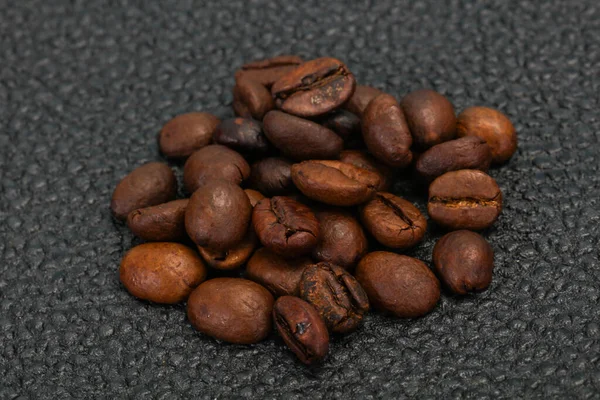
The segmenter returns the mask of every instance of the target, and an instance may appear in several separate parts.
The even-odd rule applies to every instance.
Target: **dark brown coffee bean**
[[[183,241],[187,238],[185,227],[185,212],[189,199],[181,199],[172,201],[155,206],[147,207],[132,211],[127,218],[127,224],[132,233],[143,240],[150,241],[176,242]]]
[[[444,284],[454,293],[462,295],[487,289],[492,279],[494,253],[489,243],[477,233],[465,230],[460,230],[446,234],[436,244],[433,251],[433,261],[437,272]]]
[[[515,129],[508,117],[499,111],[491,108],[483,107],[469,107],[462,112],[458,117],[457,128],[457,133],[459,137],[470,136],[476,136],[485,140],[490,147],[494,164],[500,164],[508,161],[515,152],[517,147],[517,138]]]
[[[263,194],[255,190],[250,189],[246,189],[244,190],[248,197],[251,205],[253,207],[261,200],[266,197]]]
[[[327,128],[333,131],[338,135],[346,140],[347,139],[359,136],[361,133],[361,121],[359,117],[345,110],[341,109],[325,115],[317,120],[317,121]]]
[[[433,273],[422,261],[406,256],[388,252],[377,251],[367,254],[359,263],[356,270],[356,278],[366,292],[373,307],[401,318],[413,318],[422,316],[430,312],[436,305],[440,297],[440,287],[439,282]]]
[[[250,119],[253,117],[248,107],[241,99],[239,88],[236,84],[232,90],[233,96],[232,107],[236,116],[238,117]]]
[[[249,180],[249,185],[267,196],[272,196],[289,194],[295,191],[295,187],[291,177],[291,163],[283,158],[275,157],[262,159],[251,166],[251,174]]]
[[[433,220],[443,227],[453,230],[463,229],[478,230],[490,227],[497,219],[502,209],[502,194],[495,180],[485,173],[477,170],[459,170],[446,173],[433,181],[429,188],[428,213]]]
[[[294,296],[298,296],[299,284],[305,267],[312,264],[311,258],[305,257],[299,257],[291,259],[286,259],[265,248],[258,249],[247,263],[246,274],[247,278],[260,284],[267,288],[276,296],[282,296],[287,295]]]
[[[354,93],[353,94],[344,106],[345,109],[358,116],[362,117],[363,113],[370,101],[381,94],[385,94],[380,90],[369,86],[361,85],[357,85]]]
[[[120,220],[126,220],[129,213],[135,210],[168,202],[175,199],[177,191],[177,180],[171,168],[166,164],[158,162],[151,162],[138,167],[122,179],[116,187],[113,193],[111,203],[111,210],[114,217]]]
[[[351,164],[357,167],[376,173],[380,179],[380,183],[376,190],[380,191],[386,191],[390,189],[394,179],[394,170],[391,168],[379,162],[365,152],[358,150],[345,150],[340,153],[340,161]]]
[[[266,198],[260,201],[254,208],[252,218],[254,228],[262,244],[274,252],[286,258],[291,258],[309,254],[316,245],[320,237],[318,222],[313,212],[306,206],[288,197],[277,196],[270,199]]]
[[[366,294],[356,279],[342,268],[331,263],[322,262],[310,266],[305,269],[300,284],[300,297],[315,307],[325,322],[331,332],[344,333],[355,330],[362,321],[369,308],[369,302]]]
[[[277,107],[288,113],[303,117],[309,117],[321,115],[340,107],[352,96],[356,85],[354,76],[342,61],[332,58],[319,58],[301,64],[292,71],[282,77],[272,85],[271,91]]]
[[[378,242],[388,247],[402,249],[410,248],[422,241],[427,227],[427,223],[426,219],[416,207],[411,203],[401,198],[390,193],[380,192],[375,195],[373,199],[362,207],[360,212],[362,223]]]
[[[238,186],[225,181],[209,181],[192,195],[188,204],[185,215],[185,225],[188,235],[197,245],[217,250],[226,251],[241,242],[248,229],[252,209],[247,194]]]
[[[317,311],[312,305],[296,297],[288,296],[283,296],[276,300],[273,310],[274,325],[287,346],[292,350],[302,363],[309,365],[322,360],[328,354],[329,344],[329,336],[327,327]]]
[[[253,230],[250,226],[242,241],[231,248],[226,250],[215,250],[207,247],[197,246],[199,253],[208,266],[216,269],[225,270],[235,269],[240,267],[250,258],[258,243],[258,240]]]
[[[437,144],[453,139],[456,134],[456,118],[453,105],[446,97],[435,91],[426,89],[422,89],[410,93],[402,99],[401,105],[413,138],[414,145],[421,150],[427,149]]]
[[[372,197],[380,183],[380,178],[376,173],[357,167],[351,164],[330,160],[311,160],[292,165],[292,179],[297,188],[306,196],[324,203],[339,206],[352,206],[366,202]]]
[[[187,303],[187,316],[193,326],[199,331],[207,335],[222,341],[239,344],[249,344],[256,343],[266,338],[272,329],[272,311],[274,299],[267,289],[251,281],[238,278],[215,278],[203,283],[192,292]]]
[[[242,66],[240,70],[236,71],[235,76],[236,81],[243,79],[247,79],[255,81],[269,88],[280,78],[296,68],[296,67],[304,61],[300,57],[291,55],[283,55],[263,60],[253,61]]]
[[[394,97],[386,94],[382,94],[373,99],[364,111],[362,122],[363,136],[366,145],[370,152],[380,161],[390,166],[402,168],[410,164],[412,160],[412,153],[410,149],[412,145],[412,137],[403,112],[398,103]]]
[[[209,180],[224,180],[238,185],[250,176],[250,167],[244,158],[238,153],[222,145],[209,145],[197,151],[189,157],[184,167],[183,175],[184,185],[187,191],[191,194],[206,183]]]
[[[269,148],[269,144],[262,130],[262,124],[258,121],[252,119],[242,118],[233,118],[225,120],[218,125],[213,135],[214,142],[228,147],[242,154],[259,156],[265,154]]]
[[[265,117],[263,121],[265,134],[271,143],[280,150],[283,154],[296,160],[317,159],[337,159],[343,147],[343,140],[332,131],[314,122],[278,111],[270,111]]]
[[[245,105],[254,119],[262,120],[265,114],[274,108],[274,103],[270,91],[263,85],[256,81],[244,78],[242,78],[236,81],[238,101]]]
[[[140,244],[127,252],[121,261],[119,273],[121,282],[132,295],[141,299],[164,304],[175,304],[186,300],[193,289],[206,279],[206,268],[196,253],[191,249],[181,244],[164,242]]]
[[[170,158],[184,159],[188,157],[195,151],[211,143],[211,141],[215,130],[220,121],[217,117],[208,113],[200,112],[194,112],[177,116],[166,123],[160,132],[159,137],[159,145],[161,153]]]

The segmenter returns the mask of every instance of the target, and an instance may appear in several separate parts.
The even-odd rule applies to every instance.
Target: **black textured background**
[[[600,101],[600,7],[597,1],[337,1],[215,1],[193,2],[0,0],[0,398],[212,398],[216,397],[295,398],[412,397],[427,398],[598,398],[600,379],[598,224]],[[462,299],[444,297],[433,313],[419,320],[395,320],[371,314],[360,331],[334,340],[329,358],[321,367],[307,368],[299,364],[277,338],[252,346],[222,345],[195,332],[186,320],[183,307],[158,307],[135,300],[120,286],[117,271],[120,258],[132,244],[132,236],[111,219],[108,207],[113,187],[123,175],[146,161],[159,159],[155,136],[164,122],[179,113],[200,109],[229,117],[234,70],[245,61],[283,53],[296,53],[309,58],[328,54],[345,60],[360,82],[371,84],[399,97],[413,89],[429,86],[448,95],[459,111],[472,104],[498,107],[511,117],[519,133],[519,150],[507,166],[491,171],[504,190],[506,210],[488,236],[497,253],[494,281],[487,293]],[[435,235],[431,235],[413,254],[429,262]],[[414,198],[413,190],[401,182],[396,191]]]

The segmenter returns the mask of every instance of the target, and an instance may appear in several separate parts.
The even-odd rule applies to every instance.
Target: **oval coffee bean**
[[[383,94],[374,98],[368,105],[363,114],[362,126],[363,128],[363,137],[366,145],[370,152],[380,161],[390,166],[402,168],[410,164],[412,160],[412,153],[410,149],[412,145],[412,137],[406,120],[402,110],[394,97],[387,94]]]
[[[210,144],[215,130],[220,121],[217,117],[208,113],[200,112],[194,112],[177,116],[166,123],[160,132],[159,137],[159,145],[161,153],[170,158],[187,158],[195,151]]]
[[[359,117],[345,110],[341,109],[325,115],[317,121],[327,128],[333,131],[342,138],[347,139],[361,135],[361,121]]]
[[[315,122],[304,119],[278,111],[270,111],[265,116],[263,121],[265,134],[271,143],[280,150],[283,154],[296,160],[317,159],[333,159],[338,158],[343,146],[343,140],[332,131],[322,126]]]
[[[446,173],[433,181],[429,188],[428,213],[433,220],[443,227],[453,230],[463,229],[480,230],[490,227],[497,219],[502,209],[502,194],[495,180],[485,173],[477,170],[459,170]]]
[[[256,81],[244,78],[242,78],[236,81],[238,101],[246,105],[247,108],[254,119],[262,120],[265,114],[274,108],[273,99],[269,90],[263,85]]]
[[[224,180],[238,185],[250,176],[250,167],[244,158],[238,153],[222,145],[209,145],[197,151],[189,157],[184,166],[183,179],[186,190],[191,194],[209,180]]]
[[[292,259],[284,259],[266,248],[262,248],[257,250],[247,263],[246,274],[247,278],[260,284],[267,288],[276,296],[282,296],[287,295],[294,296],[298,296],[299,284],[305,267],[312,264],[311,258],[305,257],[299,257]]]
[[[192,290],[206,279],[206,268],[196,253],[191,249],[181,244],[164,242],[142,244],[133,248],[126,253],[121,262],[119,272],[121,281],[128,291],[134,296],[141,299],[164,304],[174,304],[186,300]]]
[[[315,307],[331,331],[338,333],[345,333],[355,330],[362,321],[369,308],[369,302],[366,294],[355,278],[339,266],[323,262],[306,267],[300,283],[300,297]]]
[[[243,78],[255,81],[269,88],[279,79],[296,68],[296,67],[304,61],[300,57],[291,55],[285,55],[281,56],[278,56],[267,59],[255,61],[245,64],[235,73],[235,79],[237,81]]]
[[[278,332],[286,344],[303,363],[308,365],[322,360],[327,354],[329,347],[329,336],[327,327],[317,311],[312,305],[296,297],[288,296],[283,296],[276,301],[273,308],[273,317],[275,326]]]
[[[365,152],[358,150],[345,150],[340,153],[340,161],[351,164],[357,167],[362,168],[375,173],[380,177],[380,183],[377,189],[379,191],[388,191],[392,184],[394,179],[394,170],[391,168],[379,162]]]
[[[196,288],[191,294],[187,303],[187,316],[193,326],[199,331],[207,335],[222,341],[239,344],[249,344],[256,343],[266,338],[272,329],[272,311],[274,299],[267,289],[251,281],[239,278],[216,278],[207,281]]]
[[[244,190],[248,197],[252,208],[261,200],[266,197],[263,194],[255,190],[250,189],[246,189]]]
[[[262,130],[262,124],[258,121],[247,118],[231,118],[223,121],[217,126],[213,135],[214,142],[228,147],[242,154],[249,155],[263,155],[269,150],[269,144]]]
[[[491,148],[492,156],[492,162],[496,164],[500,164],[508,161],[515,152],[517,147],[517,138],[515,129],[508,117],[501,112],[492,108],[482,107],[469,107],[459,114],[457,125],[457,133],[459,137],[470,136],[476,136],[484,139]]]
[[[356,270],[356,278],[365,290],[372,305],[377,309],[388,312],[395,316],[403,318],[413,318],[422,316],[430,312],[436,305],[440,297],[440,287],[439,282],[433,273],[422,261],[406,256],[388,252],[377,251],[367,254],[359,263]]]
[[[462,295],[485,290],[491,282],[492,277],[494,253],[488,242],[477,233],[465,230],[460,230],[446,234],[436,244],[433,251],[433,261],[438,275],[447,287],[454,293]]]
[[[369,86],[361,85],[357,85],[355,91],[348,101],[344,106],[345,109],[356,115],[360,117],[363,115],[364,111],[371,100],[380,95],[385,93],[380,90]]]
[[[309,160],[292,166],[292,179],[297,188],[305,195],[310,198],[328,204],[340,206],[352,206],[366,202],[373,196],[380,183],[380,177],[375,173],[344,162],[329,160]]]
[[[285,195],[295,191],[295,187],[291,177],[291,163],[283,158],[275,157],[265,158],[255,163],[251,167],[251,173],[248,184],[267,196]]]
[[[127,224],[132,233],[143,240],[150,241],[176,242],[183,241],[187,238],[185,227],[185,212],[189,199],[181,199],[172,201],[155,206],[147,207],[132,211],[127,218]]]
[[[309,254],[316,245],[320,237],[318,222],[313,212],[306,206],[288,197],[277,196],[270,199],[266,198],[260,201],[254,208],[252,216],[253,226],[262,244],[274,252],[286,258],[291,258]]]
[[[215,250],[208,247],[197,246],[199,253],[208,266],[216,269],[225,270],[235,269],[241,267],[251,256],[257,245],[258,241],[253,230],[249,227],[248,231],[240,243],[227,250]]]
[[[151,162],[138,167],[122,179],[116,187],[113,193],[111,203],[111,210],[115,218],[125,221],[129,213],[135,210],[164,203],[175,199],[177,191],[177,181],[173,172],[169,166],[163,163],[157,162]]]

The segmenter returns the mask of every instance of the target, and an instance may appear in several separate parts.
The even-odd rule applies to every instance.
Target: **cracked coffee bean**
[[[361,135],[361,121],[359,117],[345,110],[340,109],[326,115],[319,119],[318,122],[325,127],[333,131],[345,140]]]
[[[380,90],[369,86],[361,85],[357,85],[355,90],[353,94],[344,106],[345,109],[358,116],[362,118],[364,111],[372,99],[384,93]]]
[[[217,126],[213,135],[213,139],[216,144],[220,144],[228,147],[242,154],[249,156],[260,156],[266,154],[269,149],[269,143],[263,132],[261,123],[253,119],[245,118],[231,118],[223,121]]]
[[[220,121],[217,117],[208,113],[200,112],[193,112],[177,116],[166,123],[160,132],[159,137],[159,147],[162,154],[169,158],[184,159],[188,157],[194,152],[210,144],[214,132]]]
[[[273,196],[290,194],[295,191],[295,187],[291,177],[291,169],[292,163],[283,158],[277,157],[265,158],[251,165],[251,172],[248,184],[262,193],[267,196]]]
[[[187,239],[187,234],[185,230],[185,212],[189,199],[181,199],[172,201],[155,206],[143,208],[130,212],[127,218],[127,224],[132,233],[138,237],[146,241],[180,242]]]
[[[242,78],[236,81],[236,87],[237,101],[245,105],[251,116],[255,119],[261,121],[266,113],[274,108],[274,103],[270,91],[263,85],[255,81],[246,78]]]
[[[357,167],[362,168],[375,173],[380,177],[380,183],[377,189],[379,191],[388,191],[392,184],[394,179],[394,173],[393,169],[379,162],[365,152],[358,150],[345,150],[340,153],[340,157],[339,161],[351,164]]]
[[[243,65],[235,74],[235,80],[246,79],[254,81],[269,88],[278,80],[283,76],[294,70],[299,65],[304,61],[300,57],[291,55],[283,55],[262,60],[254,61]]]
[[[226,250],[215,250],[208,247],[197,246],[199,253],[208,266],[216,269],[225,270],[235,269],[241,267],[251,256],[257,246],[258,240],[252,228],[249,227],[248,231],[242,240],[233,247]]]
[[[246,272],[246,278],[254,281],[262,285],[268,289],[276,296],[282,296],[286,295],[293,296],[298,296],[299,284],[305,267],[312,264],[312,260],[308,257],[298,257],[291,259],[286,259],[274,253],[265,247],[257,250],[247,263]]]
[[[191,194],[210,180],[224,180],[238,185],[250,176],[250,167],[244,158],[238,153],[225,146],[219,145],[209,145],[197,151],[189,157],[184,167],[183,175],[184,185],[187,191]]]

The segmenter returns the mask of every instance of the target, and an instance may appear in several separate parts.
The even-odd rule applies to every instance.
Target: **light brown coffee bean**
[[[177,116],[166,123],[160,132],[159,137],[159,145],[161,153],[170,158],[184,159],[188,157],[195,151],[210,144],[214,131],[221,121],[212,114],[201,112],[194,112]]]

